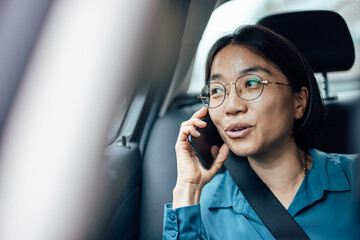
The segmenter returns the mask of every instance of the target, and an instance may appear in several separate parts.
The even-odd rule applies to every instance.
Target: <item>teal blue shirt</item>
[[[351,184],[352,174],[351,166],[357,155],[329,154],[313,149],[309,151],[313,159],[313,166],[305,177],[288,210],[289,213],[311,239],[360,239],[359,222],[352,206]],[[255,213],[227,171],[218,174],[204,187],[199,204],[176,209],[172,209],[172,204],[165,205],[163,239],[217,239],[221,240],[234,239],[274,239],[274,238]]]

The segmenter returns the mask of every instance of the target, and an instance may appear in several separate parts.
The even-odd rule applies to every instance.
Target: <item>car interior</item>
[[[320,73],[322,77],[322,83],[321,88],[324,93],[323,97],[326,110],[326,126],[321,140],[317,148],[326,152],[353,153],[359,152],[359,128],[358,123],[360,119],[360,92],[345,98],[329,95],[327,74],[331,72],[345,71],[351,68],[354,62],[355,55],[353,42],[346,24],[342,17],[333,11],[301,11],[272,15],[259,19],[257,23],[261,24],[286,37],[298,47],[306,57],[315,73]],[[181,122],[190,118],[195,111],[199,109],[202,105],[195,95],[187,94],[174,98],[162,117],[156,119],[151,129],[147,145],[144,149],[142,167],[140,189],[129,196],[127,200],[131,205],[136,203],[130,199],[140,196],[140,209],[136,216],[130,213],[127,222],[131,219],[135,224],[139,221],[139,239],[159,239],[162,235],[163,213],[164,204],[172,202],[172,191],[176,181],[176,160],[174,148]],[[113,231],[118,231],[121,225],[114,221]],[[123,206],[123,214],[119,215],[124,217],[124,212],[129,210],[132,206],[125,207],[126,201]],[[139,209],[134,205],[132,209]]]
[[[24,152],[27,161],[44,158],[44,162],[35,161],[33,166],[19,158],[19,166],[28,166],[29,175],[24,175],[22,171],[14,171],[13,181],[31,182],[29,178],[43,174],[36,182],[42,189],[42,183],[51,182],[51,177],[62,170],[48,163],[61,152],[70,151],[66,157],[76,159],[69,162],[70,170],[63,173],[64,188],[49,187],[43,196],[26,187],[26,197],[16,197],[16,201],[9,201],[15,211],[0,215],[0,239],[91,239],[122,240],[139,239],[143,240],[162,239],[164,204],[172,202],[172,191],[177,179],[175,145],[181,123],[203,106],[197,95],[204,84],[203,63],[209,47],[218,38],[245,24],[261,24],[286,37],[305,55],[316,76],[322,94],[326,115],[325,130],[316,148],[326,152],[351,154],[360,152],[360,74],[359,66],[360,40],[359,2],[355,0],[314,1],[308,0],[299,3],[289,0],[256,0],[249,2],[238,0],[136,0],[132,3],[115,2],[106,4],[99,0],[95,5],[69,1],[43,0],[32,0],[25,4],[20,0],[0,2],[2,16],[4,20],[0,20],[0,44],[2,55],[0,59],[1,104],[0,185],[0,211],[8,208],[1,196],[7,188],[5,178],[12,174],[2,174],[10,158],[8,153],[9,132],[14,131],[19,134],[9,139],[14,141],[16,152]],[[25,95],[27,87],[42,88],[24,81],[36,66],[37,55],[58,54],[59,52],[69,54],[61,60],[67,63],[78,57],[83,65],[73,64],[70,69],[60,66],[60,72],[76,70],[75,74],[64,75],[58,82],[70,82],[66,89],[54,103],[51,98],[43,116],[37,113],[35,105],[17,112],[40,117],[51,126],[50,136],[46,135],[39,144],[39,153],[45,152],[58,143],[58,152],[52,151],[47,155],[38,154],[30,155],[32,149],[25,144],[26,128],[33,129],[32,121],[20,115],[13,128],[8,126],[9,116],[18,106],[19,96],[26,95],[26,101],[44,102],[38,99],[38,92]],[[19,207],[25,206],[32,210],[37,203],[46,203],[52,199],[48,191],[59,188],[54,197],[64,204],[64,209],[40,215],[41,209],[37,209],[26,222]],[[52,40],[64,37],[68,46],[77,41],[73,48],[58,48],[53,44],[44,47],[46,28],[52,33],[62,29]],[[55,63],[48,60],[39,67],[45,71],[43,85],[52,80],[51,73]],[[40,233],[45,235],[41,222],[37,222],[37,216],[44,216],[44,222],[58,231],[41,238]],[[54,134],[59,128],[60,132],[78,132],[78,139],[62,138]],[[35,237],[26,234],[26,238],[15,238],[23,226],[36,232]],[[80,102],[84,105],[74,111],[80,115],[67,115],[61,110],[70,108]],[[360,177],[356,181],[355,194],[360,207]],[[65,21],[71,21],[64,29],[52,26]],[[4,220],[7,215],[15,215],[22,221]],[[95,56],[96,61],[91,61],[91,51],[98,52],[106,52]],[[71,102],[71,90],[75,86],[80,86]],[[92,40],[99,45],[89,44],[84,52],[78,50]],[[83,8],[88,9],[91,14],[83,16],[78,13]],[[69,181],[84,178],[82,185]],[[360,164],[356,164],[355,177],[360,171]],[[12,226],[7,236],[3,230],[8,226]],[[81,222],[79,212],[87,211]],[[70,225],[71,229],[66,232],[62,226]],[[85,76],[78,74],[77,70],[85,70]],[[76,85],[79,79],[84,80],[83,85]],[[39,165],[53,168],[40,170]],[[64,30],[77,26],[74,32]],[[91,71],[98,66],[100,74]],[[39,129],[33,135],[42,137]],[[37,143],[30,135],[29,143]],[[40,75],[33,74],[33,79],[40,79]],[[89,93],[86,100],[80,93]],[[81,19],[73,24],[72,17]],[[62,235],[63,231],[74,236]],[[229,9],[235,17],[231,19]],[[65,162],[63,157],[57,161]],[[34,172],[39,168],[40,174]]]

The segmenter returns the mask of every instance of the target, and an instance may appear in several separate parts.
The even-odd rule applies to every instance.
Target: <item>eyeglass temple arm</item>
[[[263,83],[266,84],[275,84],[287,86],[291,86],[291,84],[286,83],[276,82],[265,80],[263,80]]]
[[[202,99],[209,99],[211,97],[207,97],[197,96],[197,98]]]

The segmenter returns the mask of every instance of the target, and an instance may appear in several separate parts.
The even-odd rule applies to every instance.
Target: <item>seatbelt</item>
[[[309,239],[300,226],[295,221],[267,186],[258,176],[251,167],[247,159],[243,157],[239,157],[230,151],[229,156],[225,163],[225,166],[252,208],[267,228],[276,239],[281,240],[300,240]]]

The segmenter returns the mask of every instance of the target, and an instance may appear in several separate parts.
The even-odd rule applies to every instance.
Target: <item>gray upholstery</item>
[[[338,100],[333,100],[325,102],[326,119],[324,132],[322,137],[318,144],[317,148],[322,150],[326,152],[343,153],[360,153],[360,94],[350,97],[346,99]]]
[[[164,204],[172,202],[172,190],[175,185],[177,172],[176,168],[175,145],[181,123],[191,117],[193,113],[201,107],[201,104],[197,104],[175,109],[170,111],[163,117],[157,120],[153,126],[143,160],[143,171],[140,222],[140,239],[144,240],[151,239],[161,239],[162,233]]]
[[[317,10],[318,11],[306,11],[285,13],[270,15],[259,20],[258,23],[267,27],[290,40],[304,55],[312,68],[314,72],[323,72],[344,71],[350,69],[354,62],[355,56],[354,47],[352,39],[346,23],[340,15],[334,12]]]

